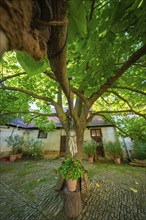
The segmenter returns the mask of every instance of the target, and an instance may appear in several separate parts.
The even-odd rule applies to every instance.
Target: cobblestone
[[[0,207],[1,211],[0,216],[0,220],[55,220],[69,220],[64,214],[62,210],[63,206],[63,198],[62,194],[55,191],[56,181],[57,175],[55,171],[59,166],[62,160],[51,160],[49,161],[30,161],[32,162],[21,161],[15,163],[0,161],[0,164],[2,169],[0,181]],[[84,204],[82,213],[76,218],[71,218],[78,220],[142,220],[146,219],[146,214],[145,210],[146,204],[146,173],[144,168],[135,168],[125,165],[118,166],[112,165],[109,166],[104,164],[100,165],[96,164],[92,165],[85,162],[85,166],[89,171],[89,175],[91,183],[91,194],[88,200]]]

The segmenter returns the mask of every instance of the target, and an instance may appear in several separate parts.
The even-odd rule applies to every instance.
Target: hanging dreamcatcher
[[[76,153],[77,155],[77,147],[76,134],[75,130],[70,130],[69,133],[69,145],[70,151],[72,155],[72,158]]]

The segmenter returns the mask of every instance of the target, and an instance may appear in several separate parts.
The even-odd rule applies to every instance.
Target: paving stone
[[[72,219],[67,217],[62,213],[63,202],[63,198],[62,194],[55,191],[56,174],[53,170],[60,166],[61,160],[52,161],[45,162],[47,161],[32,162],[32,168],[30,174],[27,169],[27,174],[23,176],[20,175],[20,170],[27,167],[26,162],[19,163],[19,168],[17,172],[9,173],[5,173],[1,175],[0,188],[0,208],[2,211],[0,215],[0,220],[28,220],[68,220]],[[84,204],[82,213],[78,217],[73,219],[80,220],[142,220],[146,219],[145,206],[146,202],[145,193],[145,180],[144,171],[136,173],[139,184],[135,186],[135,179],[133,175],[120,173],[112,168],[111,172],[107,172],[105,167],[102,173],[95,175],[91,180],[91,196]],[[48,182],[36,182],[46,177]],[[138,189],[135,194],[130,188]],[[87,168],[89,166],[95,169],[96,167],[86,164]],[[30,183],[36,184],[38,186],[34,187]],[[18,168],[17,163],[13,165]],[[27,185],[31,189],[27,189]]]

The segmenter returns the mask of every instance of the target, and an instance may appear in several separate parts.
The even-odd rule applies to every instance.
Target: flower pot
[[[92,163],[93,163],[93,157],[89,156],[88,159],[89,162]]]
[[[22,153],[18,153],[17,156],[18,159],[22,158]]]
[[[6,161],[10,161],[10,157],[4,157],[3,160]]]
[[[119,157],[118,157],[114,158],[115,165],[116,164],[121,164],[121,158]]]
[[[12,161],[12,162],[16,160],[17,159],[17,155],[10,155],[10,161]]]
[[[67,181],[67,185],[68,191],[72,192],[76,191],[77,181],[77,180],[68,179]]]

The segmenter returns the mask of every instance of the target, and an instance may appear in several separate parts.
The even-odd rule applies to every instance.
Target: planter
[[[10,155],[10,161],[12,161],[12,162],[16,160],[17,159],[17,155]]]
[[[121,164],[121,158],[119,157],[118,157],[114,158],[115,165],[116,164]]]
[[[18,153],[17,156],[18,159],[22,158],[23,153],[22,155],[22,153]]]
[[[3,160],[6,161],[10,161],[10,157],[4,157]]]
[[[72,192],[76,191],[77,181],[77,180],[68,179],[67,181],[67,185],[68,191]]]
[[[93,163],[93,157],[89,156],[91,157],[88,157],[88,162]]]

